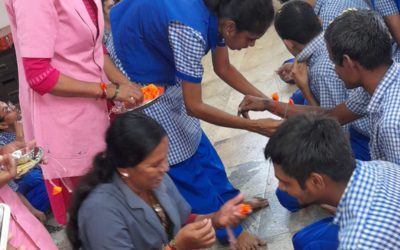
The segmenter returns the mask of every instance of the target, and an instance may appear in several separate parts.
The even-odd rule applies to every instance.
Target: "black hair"
[[[88,196],[99,184],[111,182],[114,174],[117,168],[133,168],[145,159],[160,143],[162,139],[166,136],[166,132],[159,124],[149,117],[143,114],[134,112],[128,112],[117,117],[108,129],[106,133],[106,150],[97,154],[94,158],[93,167],[86,175],[82,177],[78,185],[75,189],[71,205],[69,209],[69,219],[67,227],[67,235],[74,249],[79,249],[81,246],[81,241],[79,237],[78,222],[78,215],[80,207],[84,201]]]
[[[313,7],[309,4],[303,1],[299,0],[295,0],[284,4],[281,8],[276,14],[274,23],[276,31],[282,40],[286,39],[294,41],[301,44],[306,44],[308,43],[323,31],[322,25],[318,17],[315,13]]]
[[[334,20],[328,27],[325,33],[325,39],[333,61],[336,65],[342,65],[344,55],[348,55],[351,59],[356,61],[363,67],[368,70],[372,70],[381,65],[388,65],[392,64],[392,56],[391,37],[389,31],[381,17],[377,15],[372,11],[368,10],[348,10]]]
[[[268,28],[271,24],[273,20],[274,14],[274,10],[272,0],[204,0],[205,3],[209,10],[214,13],[217,17],[222,18],[226,18],[230,19],[235,22],[236,28],[239,32],[244,31],[256,34],[263,34]]]
[[[355,160],[352,155],[348,139],[344,133],[338,121],[330,117],[321,114],[311,113],[304,113],[290,118],[279,127],[277,131],[270,139],[265,148],[265,155],[266,159],[271,159],[274,164],[278,164],[285,174],[297,180],[300,186],[304,189],[307,178],[313,173],[317,173],[324,174],[336,182],[348,182],[352,174],[355,167]]]

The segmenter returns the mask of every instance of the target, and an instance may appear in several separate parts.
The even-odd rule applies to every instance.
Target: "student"
[[[323,108],[332,108],[346,100],[350,94],[335,72],[334,65],[329,58],[324,39],[324,32],[317,16],[310,5],[303,1],[292,1],[282,6],[275,18],[275,29],[287,48],[298,59],[294,64],[293,77],[296,84],[306,98],[308,105],[319,106]],[[369,140],[368,133],[368,122],[365,118],[354,122],[349,126],[344,126],[345,132],[349,131],[352,148],[356,158],[364,160],[370,160],[368,145]],[[294,204],[291,198],[281,193],[278,188],[277,193],[278,198],[282,205],[292,211],[297,211],[299,207]]]
[[[39,165],[30,170],[20,178],[9,182],[10,188],[17,192],[24,204],[25,204],[32,214],[44,223],[46,217],[44,213],[50,211],[50,204],[43,177],[42,171]],[[22,124],[19,120],[20,118],[18,112],[14,106],[0,101],[0,146],[5,146],[17,140],[24,142],[22,128]]]
[[[0,155],[0,165],[4,167],[0,173],[0,203],[5,203],[10,206],[11,212],[9,229],[9,235],[12,235],[12,239],[8,242],[12,246],[23,246],[27,249],[38,250],[42,249],[55,250],[57,249],[50,235],[42,224],[36,219],[17,195],[7,184],[15,178],[16,174],[16,163],[9,154],[11,152],[4,150],[5,155]]]
[[[111,9],[110,18],[113,40],[115,49],[109,48],[110,55],[115,51],[116,64],[120,66],[121,71],[125,71],[131,80],[143,84],[154,83],[166,87],[165,94],[154,104],[143,111],[161,124],[167,132],[170,144],[169,161],[171,166],[169,174],[180,191],[196,213],[210,213],[216,211],[225,202],[236,195],[238,191],[229,182],[223,165],[217,153],[200,126],[200,120],[221,126],[243,129],[264,134],[273,133],[268,129],[281,121],[266,119],[252,121],[231,115],[202,102],[202,80],[203,72],[202,59],[211,49],[214,70],[219,77],[241,93],[262,96],[264,95],[246,80],[229,61],[228,48],[236,50],[254,46],[256,40],[264,34],[272,22],[274,12],[271,0],[233,0],[229,1],[213,0],[182,0],[172,1],[162,0],[158,1],[138,0],[136,1],[122,1]],[[238,227],[233,230],[238,238],[238,248],[244,249],[258,247],[263,242]],[[266,199],[253,199],[251,203],[256,208],[262,208],[268,204]],[[217,230],[218,239],[226,240],[225,230]]]
[[[330,0],[303,0],[313,6],[314,11],[321,21],[324,31],[332,21],[346,10],[351,8],[364,9],[370,9],[369,5],[367,4],[365,0],[338,0],[334,1]],[[284,63],[277,71],[282,80],[286,82],[293,83],[293,80],[291,76],[291,72],[294,60],[291,59],[284,62]],[[302,104],[305,100],[300,91],[296,91],[292,97],[296,104]],[[285,3],[291,0],[280,0],[281,3]]]
[[[305,203],[328,204],[337,208],[333,223],[329,218],[319,221],[301,230],[293,237],[294,249],[376,249],[400,249],[400,228],[398,224],[400,220],[400,190],[397,183],[400,178],[399,166],[385,161],[358,161],[352,157],[349,143],[338,122],[332,118],[320,114],[308,113],[289,118],[270,139],[265,149],[265,159],[271,159],[275,170],[275,175],[279,181],[279,187]],[[338,238],[335,239],[335,231],[339,228]]]
[[[338,0],[334,1],[330,0],[303,0],[308,3],[313,7],[315,12],[321,20],[324,31],[334,19],[341,14],[346,10],[351,8],[362,9],[370,9],[370,7],[365,0]],[[286,3],[292,0],[280,0],[281,3]]]
[[[317,107],[294,105],[288,105],[281,103],[277,103],[267,99],[247,96],[239,106],[240,111],[245,114],[250,110],[268,110],[278,115],[289,117],[293,114],[312,111],[325,112],[337,118],[342,125],[351,122],[364,116],[368,116],[369,122],[370,141],[369,146],[372,160],[384,160],[400,164],[400,113],[400,66],[391,59],[391,39],[390,34],[382,18],[367,10],[353,10],[343,14],[330,25],[325,33],[325,37],[331,58],[335,65],[335,70],[348,89],[359,88],[344,102],[331,109],[324,109]]]
[[[377,13],[382,16],[384,20],[390,31],[394,41],[393,48],[393,58],[396,62],[400,62],[400,50],[399,46],[400,42],[400,17],[399,6],[400,1],[396,0],[369,0],[370,4]]]

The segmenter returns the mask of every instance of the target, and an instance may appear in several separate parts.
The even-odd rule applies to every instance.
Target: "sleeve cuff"
[[[176,72],[176,77],[177,77],[182,80],[188,81],[194,83],[201,83],[202,81],[202,77],[196,77],[190,76],[186,74],[180,72]]]

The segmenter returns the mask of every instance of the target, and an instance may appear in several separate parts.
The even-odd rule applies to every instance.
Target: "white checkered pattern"
[[[379,250],[400,249],[400,188],[397,186],[400,179],[400,166],[388,162],[380,161],[371,161],[367,162],[357,161],[357,165],[340,201],[336,211],[334,222],[339,225],[339,249],[354,250],[370,249]]]
[[[341,14],[346,10],[350,8],[364,9],[368,9],[370,8],[368,4],[363,0],[317,0],[316,4],[314,8],[315,13],[319,16],[322,21],[323,29],[325,30],[334,19]]]
[[[307,45],[296,58],[300,61],[306,61],[309,67],[309,83],[311,91],[321,107],[328,109],[333,108],[346,100],[351,91],[346,89],[343,82],[335,72],[334,65],[329,58],[329,55],[326,46],[323,32],[307,44]],[[366,118],[363,118],[351,123],[352,127],[364,135],[368,136],[368,122]],[[345,125],[344,128],[348,128]]]
[[[179,75],[182,80],[187,80],[191,79],[193,82],[193,78],[197,79],[196,83],[201,83],[202,77],[204,72],[202,64],[202,59],[206,53],[207,45],[201,33],[181,23],[177,22],[172,22],[169,26],[169,41],[172,48],[173,49],[175,65],[177,71]]]
[[[199,120],[187,115],[182,93],[181,80],[177,78],[176,83],[155,83],[166,86],[166,90],[163,96],[153,105],[145,109],[143,112],[150,116],[163,126],[167,133],[169,138],[169,164],[174,165],[184,161],[191,157],[196,151],[200,142],[202,133]],[[205,44],[204,39],[199,40],[200,33],[182,24],[176,23],[171,23],[169,30],[169,40],[173,50],[175,63],[178,71],[183,78],[199,78],[200,82],[203,72],[203,68],[200,61],[205,54]],[[126,75],[122,65],[115,52],[112,35],[107,38],[107,48],[111,58],[120,70]]]
[[[1,133],[0,131],[0,146],[4,146],[16,140],[16,135],[15,133],[7,132],[2,131]],[[8,186],[14,191],[16,192],[18,189],[18,184],[12,180],[8,182]]]
[[[377,13],[384,17],[386,16],[390,16],[399,13],[399,11],[395,2],[395,0],[371,0],[371,3]]]
[[[371,97],[364,91],[358,91],[358,95],[355,95],[346,102],[347,107],[353,112],[361,115],[366,114],[368,115],[370,124],[370,148],[372,160],[384,160],[400,164],[400,65],[396,63],[393,63]]]

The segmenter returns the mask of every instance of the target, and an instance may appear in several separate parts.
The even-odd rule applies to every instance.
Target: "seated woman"
[[[6,203],[10,208],[11,212],[9,230],[9,235],[13,237],[9,242],[9,247],[6,249],[13,249],[12,246],[23,246],[27,249],[37,250],[41,249],[52,250],[56,250],[57,248],[50,235],[39,221],[31,213],[18,196],[7,184],[14,179],[17,173],[15,160],[11,156],[6,154],[4,155],[0,154],[0,164],[3,168],[0,172],[0,203]],[[10,147],[4,146],[8,148],[2,148],[2,152],[7,151]]]
[[[216,212],[206,215],[197,215],[191,214],[191,208],[180,194],[170,178],[165,173],[169,170],[168,161],[168,141],[166,133],[162,127],[146,115],[133,112],[129,112],[117,117],[108,130],[106,136],[106,149],[95,157],[92,170],[83,177],[74,194],[67,230],[67,235],[75,249],[198,249],[211,247],[215,240],[215,232],[213,228],[236,226],[244,216],[240,212],[240,203],[243,198],[242,193],[230,200]]]
[[[29,170],[26,174],[15,180],[9,182],[8,184],[20,197],[22,201],[32,213],[36,217],[43,222],[47,219],[44,213],[50,210],[50,204],[43,177],[42,171],[39,165],[36,165],[35,167]],[[21,145],[11,145],[10,149],[5,152],[10,153],[16,150],[20,147],[25,147],[21,117],[17,108],[13,104],[0,101],[0,146],[4,146],[16,142]]]

